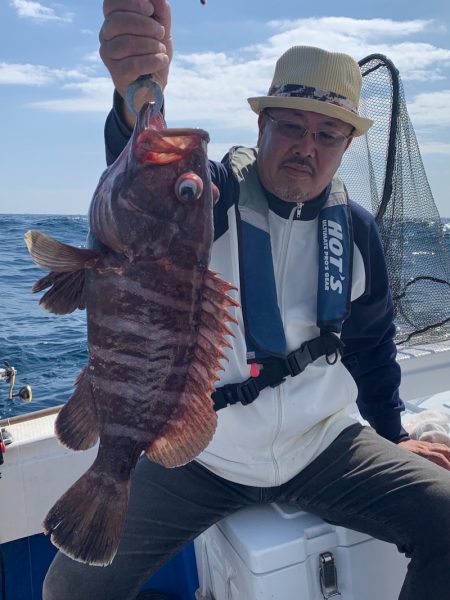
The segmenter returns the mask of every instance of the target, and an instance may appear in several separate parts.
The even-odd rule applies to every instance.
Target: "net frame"
[[[355,138],[344,156],[339,172],[349,192],[350,197],[360,203],[373,214],[379,229],[385,255],[394,307],[397,330],[396,343],[404,346],[450,340],[450,231],[448,237],[434,201],[421,156],[415,132],[408,114],[404,91],[399,72],[391,60],[382,54],[371,54],[359,61],[362,77],[360,114],[375,121],[373,127],[363,136]]]

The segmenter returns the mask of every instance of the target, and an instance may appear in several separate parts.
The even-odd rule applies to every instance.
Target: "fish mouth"
[[[194,150],[204,147],[206,153],[206,146],[209,141],[209,135],[205,130],[192,128],[166,129],[157,130],[149,128],[139,133],[134,143],[134,149],[138,162],[143,163],[157,165],[163,165],[172,163],[180,160],[186,157]]]

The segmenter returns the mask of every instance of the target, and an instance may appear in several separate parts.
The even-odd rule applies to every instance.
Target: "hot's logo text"
[[[342,256],[344,251],[343,242],[342,244],[343,237],[342,228],[340,224],[332,220],[325,220],[322,223],[323,247],[324,251],[323,255],[324,273],[324,287],[325,291],[334,291],[342,295],[343,288],[342,281],[346,278],[342,275],[343,271],[343,260]]]

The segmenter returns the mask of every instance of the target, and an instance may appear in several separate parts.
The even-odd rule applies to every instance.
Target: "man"
[[[215,209],[215,237],[210,266],[238,287],[241,309],[236,309],[233,348],[215,396],[219,415],[217,432],[207,448],[192,464],[169,470],[142,458],[135,471],[126,525],[117,556],[108,568],[88,567],[58,554],[46,578],[44,600],[71,599],[121,600],[135,598],[142,584],[167,560],[213,523],[243,506],[267,502],[290,502],[333,523],[356,529],[395,544],[412,559],[400,600],[447,600],[450,587],[450,450],[444,445],[413,442],[401,426],[402,403],[397,393],[401,374],[395,359],[393,312],[382,250],[374,221],[366,211],[348,199],[345,188],[335,174],[352,137],[364,134],[373,123],[357,114],[361,82],[358,65],[349,56],[296,45],[279,58],[268,95],[249,99],[251,108],[258,114],[259,137],[258,149],[235,147],[221,164],[211,162],[211,175],[221,194]],[[170,11],[166,0],[104,0],[105,20],[100,36],[102,57],[110,71],[116,88],[114,108],[106,124],[107,161],[114,161],[127,141],[135,118],[122,101],[129,83],[148,72],[165,87],[172,52]],[[355,403],[373,428],[361,426],[353,416]],[[136,103],[145,101],[146,90]]]

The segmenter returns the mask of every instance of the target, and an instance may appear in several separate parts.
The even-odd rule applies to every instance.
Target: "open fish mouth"
[[[147,164],[160,165],[166,165],[180,160],[186,157],[195,149],[209,142],[209,137],[208,133],[200,129],[164,129],[160,130],[152,129],[146,129],[137,136],[134,149],[138,162]]]

